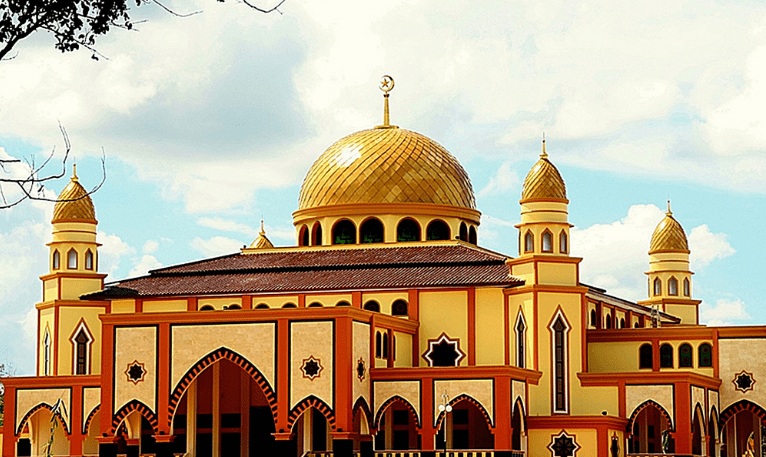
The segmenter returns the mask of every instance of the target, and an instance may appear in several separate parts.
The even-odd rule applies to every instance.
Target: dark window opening
[[[55,270],[60,268],[60,254],[58,250],[53,251],[52,268]]]
[[[448,367],[457,366],[457,362],[460,357],[460,355],[457,350],[457,342],[443,341],[434,345],[429,357],[433,362],[432,366],[439,367]]]
[[[88,250],[85,255],[85,269],[89,270],[93,270],[94,266],[93,257],[94,259],[92,251]]]
[[[313,302],[315,303],[311,303],[308,307],[323,307],[323,305],[322,304],[318,302]]]
[[[690,297],[690,282],[688,278],[686,278],[685,280],[684,278],[683,287],[684,295],[688,297],[689,295]]]
[[[315,223],[312,229],[312,245],[322,245],[322,229],[321,225],[318,221],[317,223]]]
[[[299,246],[308,246],[309,244],[309,235],[308,228],[304,225],[302,225],[300,230],[299,239]]]
[[[440,220],[434,220],[428,225],[427,230],[427,240],[450,240],[450,230],[446,223]]]
[[[200,308],[200,311],[213,311],[214,309],[215,308],[211,305],[205,305]]]
[[[88,374],[87,359],[87,352],[88,344],[90,340],[87,335],[84,329],[81,329],[77,336],[75,337],[76,353],[76,375],[83,375]]]
[[[477,243],[477,232],[475,227],[471,226],[469,230],[469,237],[468,239],[469,243],[476,245]]]
[[[568,253],[568,238],[566,233],[563,229],[560,234],[560,247],[559,252],[562,253]]]
[[[534,235],[529,231],[528,230],[524,237],[524,252],[526,253],[535,251],[534,250]]]
[[[382,337],[382,358],[387,359],[389,356],[389,341],[388,334],[389,333],[385,332]]]
[[[653,349],[651,344],[645,344],[640,347],[639,362],[639,368],[644,369],[653,369]]]
[[[712,367],[712,347],[709,343],[704,343],[699,346],[698,353],[699,351],[698,358],[698,363],[699,367]]]
[[[333,229],[333,244],[356,244],[356,228],[352,221],[346,220],[342,220],[335,225]]]
[[[259,303],[255,308],[256,309],[268,309],[270,308],[267,304],[263,303]]]
[[[380,220],[372,218],[366,221],[361,225],[360,232],[360,239],[361,243],[380,243],[384,241],[384,227]]]
[[[376,354],[376,358],[381,358],[382,356],[382,336],[380,332],[376,332],[376,350],[375,348]]]
[[[411,219],[404,219],[400,221],[397,227],[397,241],[402,242],[420,241],[421,237],[420,227],[417,222]]]
[[[679,367],[689,368],[693,367],[692,356],[692,348],[690,344],[684,342],[679,348]]]
[[[673,368],[674,364],[673,359],[673,347],[669,344],[663,344],[660,348],[660,368]]]
[[[293,303],[287,303],[283,305],[282,308],[297,308],[297,306]]]
[[[466,224],[463,222],[461,222],[459,230],[459,236],[460,240],[464,241],[468,241],[468,232]]]
[[[598,323],[597,314],[595,309],[592,309],[590,312],[590,323],[592,327],[597,328],[598,328]]]
[[[565,333],[566,325],[560,316],[553,325],[554,337],[554,377],[555,397],[554,402],[556,411],[566,411],[565,384],[566,373],[565,358]]]
[[[351,304],[349,302],[345,301],[341,301],[337,303],[336,306],[340,307],[345,306],[351,306]]]
[[[372,300],[367,302],[363,305],[363,309],[370,311],[376,312],[380,312],[380,304],[377,302]]]
[[[396,300],[392,305],[392,315],[397,316],[408,316],[408,303],[403,300]]]
[[[520,368],[525,368],[525,333],[526,327],[523,319],[520,317],[516,326],[517,350],[517,366]]]

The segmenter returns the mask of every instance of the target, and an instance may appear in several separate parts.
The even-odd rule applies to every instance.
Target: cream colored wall
[[[151,301],[144,301],[142,306],[143,312],[148,313],[177,312],[187,311],[187,300],[167,300],[157,301],[153,300]]]
[[[353,322],[353,357],[354,369],[352,373],[353,398],[352,403],[355,403],[360,396],[366,400],[368,407],[371,407],[370,383],[371,385],[369,370],[371,368],[370,359],[371,354],[370,347],[370,335],[371,329],[369,324],[360,322]],[[366,371],[364,378],[361,380],[357,377],[356,368],[357,364],[360,359],[365,363]]]
[[[334,330],[332,322],[292,322],[290,325],[291,329],[290,366],[290,409],[309,395],[313,395],[322,400],[333,409],[333,380],[334,376],[333,367]],[[317,360],[322,368],[318,377],[311,379],[304,377],[302,368],[304,361],[312,357]]]
[[[499,288],[478,288],[475,293],[476,355],[476,365],[504,365],[504,352],[505,346],[504,337],[505,333],[504,318],[504,297],[503,290]]]
[[[100,387],[84,387],[83,390],[82,417],[84,422],[94,409],[99,406],[100,402],[100,397],[101,391]]]
[[[394,367],[412,367],[412,343],[413,335],[400,332],[394,332],[395,340],[396,341]]]
[[[130,299],[128,300],[113,300],[111,303],[111,313],[115,314],[128,313],[135,313],[135,300]]]
[[[554,263],[538,262],[538,283],[548,285],[573,286],[577,286],[577,268],[576,264],[566,263]]]
[[[697,306],[693,305],[666,304],[665,308],[666,312],[675,316],[680,317],[682,323],[692,324],[696,324],[698,322],[697,317]]]
[[[42,409],[37,412],[29,419],[31,448],[32,455],[41,456],[47,455],[47,449],[51,434],[51,412],[46,409]],[[51,448],[51,455],[56,456],[66,456],[70,455],[70,444],[63,426],[58,426],[53,431],[53,440]]]
[[[626,388],[626,416],[630,417],[636,408],[648,400],[652,400],[663,407],[671,417],[675,428],[675,419],[674,394],[673,385],[640,385],[634,386],[628,385]]]
[[[559,428],[554,429],[534,429],[528,430],[528,451],[530,457],[550,457],[552,454],[548,447],[553,441],[554,437],[558,436],[563,431]],[[567,428],[566,432],[569,436],[573,436],[575,441],[580,447],[576,454],[579,457],[593,457],[598,456],[597,430],[593,429],[573,429]],[[621,441],[621,448],[624,444]]]
[[[527,263],[515,264],[511,266],[511,274],[514,276],[519,277],[523,279],[528,283],[534,283],[535,277],[534,264],[531,262]]]
[[[419,303],[420,325],[420,336],[419,345],[421,349],[420,366],[427,366],[429,362],[421,355],[428,350],[428,340],[436,340],[443,332],[451,339],[459,339],[459,349],[467,355],[460,360],[461,367],[467,365],[468,342],[467,333],[467,291],[433,292],[420,292]]]
[[[44,289],[43,294],[43,301],[46,302],[54,300],[58,298],[58,279],[54,277],[53,279],[45,280],[43,286]]]
[[[254,309],[258,304],[265,303],[271,308],[281,308],[284,304],[289,303],[294,303],[297,307],[299,299],[297,295],[287,295],[283,296],[256,296],[252,297],[252,305]]]
[[[719,413],[735,402],[742,400],[748,400],[757,404],[762,407],[766,407],[766,370],[766,366],[763,362],[763,354],[766,354],[766,339],[758,338],[742,338],[740,339],[719,339],[719,376],[723,381],[719,392],[720,398],[720,408]],[[733,381],[736,375],[743,371],[750,373],[755,381],[753,389],[745,393],[735,389]]]
[[[381,292],[363,293],[362,298],[362,306],[369,300],[375,300],[380,304],[381,312],[385,314],[391,315],[393,302],[397,300],[403,300],[408,302],[408,293],[405,291],[401,292],[397,292],[385,293]]]
[[[534,361],[533,342],[538,330],[534,328],[534,323],[533,318],[534,314],[534,305],[531,292],[509,296],[509,315],[510,331],[508,344],[510,348],[510,363],[514,366],[518,366],[516,336],[515,329],[520,312],[523,312],[526,325],[526,333],[525,368],[534,369]]]
[[[373,383],[374,397],[373,418],[377,415],[382,405],[392,397],[398,396],[408,401],[415,410],[418,419],[422,418],[420,398],[420,381],[376,381]]]
[[[580,387],[578,383],[572,390],[572,396],[570,397],[571,409],[576,415],[601,415],[605,410],[609,416],[618,416],[619,412],[619,390],[617,386],[593,387]]]
[[[44,341],[46,328],[48,329],[50,338],[50,346],[51,356],[50,362],[51,372],[48,374],[53,374],[53,359],[55,356],[53,347],[54,347],[54,308],[48,308],[43,310],[39,310],[39,340],[37,346],[38,368],[39,366],[38,375],[44,375]]]
[[[15,428],[18,429],[22,418],[36,406],[42,403],[52,407],[56,404],[58,400],[62,401],[67,411],[71,411],[71,389],[60,388],[62,389],[21,389],[16,391],[16,405]],[[71,429],[68,416],[62,414],[65,423]],[[47,427],[50,428],[50,422]]]
[[[115,329],[114,382],[114,407],[112,414],[116,413],[123,406],[134,399],[141,401],[153,411],[157,412],[155,403],[156,395],[155,389],[157,372],[156,362],[157,332],[156,327],[119,327]],[[142,363],[146,372],[144,380],[135,384],[128,379],[126,372],[129,367],[135,361]]]
[[[105,312],[106,308],[96,307],[59,307],[59,350],[58,375],[71,375],[75,373],[73,362],[75,348],[72,340],[81,320],[84,320],[93,339],[90,348],[90,374],[100,374],[101,360],[101,323],[98,316]]]
[[[486,410],[490,418],[494,417],[494,412],[493,381],[489,379],[474,380],[434,381],[433,397],[433,409],[434,426],[439,415],[438,408],[442,401],[442,395],[446,393],[448,397],[448,403],[462,395],[466,395],[472,398],[482,405]]]
[[[61,299],[79,300],[80,296],[84,294],[100,291],[101,289],[101,278],[61,278]]]
[[[325,306],[334,306],[341,301],[345,301],[352,304],[352,294],[325,294],[321,295],[306,295],[306,306],[307,306],[314,302],[318,302]]]
[[[218,298],[200,298],[198,301],[198,310],[205,306],[212,306],[217,310],[223,310],[225,306],[236,305],[242,307],[242,301],[241,297],[220,297]]]

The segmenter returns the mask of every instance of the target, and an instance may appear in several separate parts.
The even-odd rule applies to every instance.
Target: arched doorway
[[[719,436],[718,415],[715,410],[712,410],[709,416],[708,427],[708,440],[707,444],[708,448],[707,456],[719,456],[718,447],[719,449]]]
[[[693,416],[692,425],[692,453],[695,455],[704,455],[703,450],[704,448],[706,451],[706,445],[704,423],[704,415],[699,405],[698,405]]]
[[[514,405],[513,410],[511,423],[512,429],[512,450],[522,451],[526,449],[526,427],[523,406],[519,398]]]
[[[666,452],[674,453],[674,441],[669,435],[672,430],[672,426],[669,414],[658,404],[652,401],[647,401],[636,409],[631,417],[628,430],[630,437],[628,442],[629,446],[629,453],[651,453],[663,454],[664,443],[667,444]]]
[[[173,433],[176,437],[173,442],[173,453],[185,453],[190,457],[269,456],[274,454],[274,438],[275,426],[271,408],[263,390],[243,368],[226,358],[221,358],[206,368],[194,378],[187,388],[177,405],[173,418]]]
[[[763,457],[762,448],[764,437],[762,431],[766,416],[766,410],[754,403],[746,400],[742,400],[727,407],[721,414],[720,419],[721,426],[720,435],[721,439],[720,454],[729,457],[738,457],[745,454],[748,447],[748,442],[752,436],[754,456]]]
[[[48,446],[50,445],[51,455],[69,455],[70,444],[65,426],[63,425],[60,417],[56,417],[55,425],[53,421],[53,414],[46,404],[30,415],[22,429],[27,432],[29,443],[29,455],[47,455]],[[7,437],[7,439],[12,439],[12,437]]]
[[[297,445],[297,456],[303,456],[310,452],[320,452],[330,450],[332,441],[330,435],[331,428],[326,417],[317,409],[313,407],[308,407],[295,421],[292,430],[296,437]]]
[[[452,411],[446,414],[446,421],[443,413],[440,415],[436,440],[438,449],[444,448],[445,431],[446,433],[446,449],[455,449],[488,450],[494,449],[494,439],[486,411],[473,399],[462,394],[451,401]]]
[[[378,413],[377,422],[377,432],[375,436],[375,450],[405,450],[420,449],[420,436],[418,432],[418,419],[411,405],[399,397],[395,397],[384,405]]]

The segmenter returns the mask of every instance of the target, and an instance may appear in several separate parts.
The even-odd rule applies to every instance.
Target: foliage
[[[12,365],[3,363],[4,364],[0,364],[0,378],[5,377],[11,376],[15,374],[15,370]],[[0,382],[0,428],[4,422],[4,386]]]

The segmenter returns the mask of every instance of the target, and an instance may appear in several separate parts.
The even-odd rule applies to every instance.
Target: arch
[[[559,252],[564,254],[568,253],[568,237],[566,232],[567,231],[562,229],[559,236]]]
[[[598,323],[597,314],[595,309],[591,309],[590,314],[590,325],[595,328],[599,327],[598,326]]]
[[[320,222],[315,222],[312,228],[311,243],[312,246],[318,245],[322,245],[322,227]]]
[[[620,329],[624,329],[626,324],[625,319],[624,317],[620,319]]]
[[[364,304],[363,309],[370,311],[376,312],[380,312],[380,305],[377,301],[373,300],[369,300]]]
[[[389,341],[388,332],[384,332],[382,336],[382,358],[386,360],[389,356]]]
[[[379,219],[373,217],[364,221],[360,226],[360,243],[382,243],[384,240],[384,234],[385,230],[383,224]]]
[[[668,281],[668,295],[672,295],[675,296],[679,295],[678,290],[678,280],[673,276],[671,276]]]
[[[404,300],[400,300],[393,301],[392,308],[392,316],[408,316],[408,303]]]
[[[698,367],[712,367],[712,346],[708,343],[702,343],[698,348]]]
[[[433,240],[449,240],[451,236],[449,227],[444,221],[439,219],[435,219],[428,224],[426,231],[426,240],[430,241]]]
[[[748,400],[741,400],[730,405],[721,412],[719,419],[719,424],[723,425],[737,413],[743,411],[749,411],[756,415],[762,423],[766,423],[766,410],[762,407]]]
[[[85,254],[84,262],[84,266],[86,270],[93,270],[94,268],[94,255],[90,248],[88,249]]]
[[[669,343],[665,343],[660,346],[660,368],[673,368],[674,366],[673,347]]]
[[[68,251],[67,256],[67,269],[76,269],[78,268],[78,264],[77,251],[73,248],[72,248]]]
[[[679,354],[679,368],[693,368],[693,358],[692,353],[693,353],[691,344],[688,343],[684,343],[680,345],[678,350]]]
[[[351,305],[348,301],[342,300],[335,304],[336,307],[351,306]]]
[[[518,451],[522,451],[522,432],[526,431],[526,425],[524,407],[523,403],[520,397],[517,398],[513,405],[511,417],[512,435],[512,449]]]
[[[369,424],[371,420],[372,416],[371,410],[365,398],[360,396],[355,402],[352,411],[352,418],[357,412],[361,412],[364,416]]]
[[[310,304],[309,303],[308,307],[322,307],[325,306],[321,303],[317,302],[314,302]]]
[[[646,343],[641,345],[639,349],[639,369],[652,369],[654,364],[653,352],[653,348],[650,343]]]
[[[475,245],[477,244],[477,231],[475,227],[476,226],[471,225],[469,229],[469,231],[468,242]]]
[[[41,402],[29,410],[22,418],[19,422],[15,433],[17,436],[21,434],[28,420],[41,409],[46,409],[56,416],[62,425],[67,435],[71,435],[71,433],[69,425],[59,411],[54,412],[54,407],[44,402]],[[12,420],[12,417],[6,417],[5,420]],[[7,439],[11,439],[13,437],[7,437]]]
[[[638,416],[645,408],[650,407],[654,407],[658,409],[669,425],[669,428],[671,431],[675,431],[674,425],[672,419],[670,415],[664,407],[658,403],[652,400],[646,400],[635,408],[633,412],[629,418],[626,430],[629,434],[632,434],[633,426],[635,421]]]
[[[139,400],[134,399],[122,406],[113,417],[111,432],[115,434],[122,421],[131,413],[135,411],[136,412],[147,420],[151,426],[154,434],[158,434],[159,421],[157,416],[149,407]]]
[[[289,302],[282,305],[282,308],[297,308],[297,305],[293,303]]]
[[[611,313],[607,313],[605,316],[605,328],[607,329],[611,329],[612,327],[612,320]]]
[[[465,222],[461,222],[459,229],[459,239],[463,241],[468,241],[468,230],[466,225]]]
[[[683,290],[684,296],[690,296],[690,280],[687,278],[685,278],[683,282]]]
[[[91,373],[91,355],[92,343],[95,340],[84,319],[82,317],[69,339],[72,344],[72,374],[77,375],[86,375]]]
[[[95,417],[95,416],[100,410],[101,405],[99,404],[89,413],[85,421],[84,420],[82,431],[83,435],[87,435],[88,434],[91,423]]]
[[[52,270],[56,270],[60,269],[60,254],[58,250],[57,249],[53,251],[52,258]]]
[[[411,218],[404,218],[398,223],[397,228],[397,241],[402,242],[421,241],[421,230],[420,226],[417,221]]]
[[[388,399],[379,407],[374,419],[373,424],[373,428],[377,429],[380,425],[380,421],[387,408],[396,402],[402,403],[405,408],[409,410],[411,414],[415,417],[416,425],[419,428],[421,425],[420,418],[416,410],[410,402],[404,398],[398,395],[394,395]]]
[[[659,278],[655,278],[653,282],[653,295],[657,296],[662,294],[662,290],[661,281]]]
[[[309,244],[309,235],[308,228],[305,224],[300,227],[298,240],[299,238],[299,246],[308,246]]]
[[[703,440],[706,433],[706,426],[704,418],[705,416],[698,402],[693,413],[691,424],[692,434],[691,438],[692,444],[692,453],[695,455],[703,455]]]
[[[211,305],[204,305],[198,310],[201,311],[213,311],[216,309]]]
[[[171,421],[176,410],[185,391],[198,375],[215,362],[224,359],[228,360],[241,368],[250,375],[257,385],[261,388],[271,410],[276,425],[277,413],[277,401],[275,392],[265,377],[256,366],[244,357],[228,348],[222,347],[211,352],[199,360],[196,364],[191,367],[176,385],[171,393],[170,398],[168,412],[168,421]]]
[[[298,418],[307,410],[313,407],[323,415],[327,420],[331,428],[335,430],[336,426],[334,413],[330,407],[322,400],[313,395],[310,395],[293,407],[288,416],[287,430],[292,430],[293,426]]]
[[[533,233],[529,230],[528,229],[524,236],[524,253],[534,252],[534,237]]]
[[[376,340],[375,349],[375,354],[376,358],[382,358],[382,334],[379,330],[378,332],[377,330],[375,340]]]
[[[487,423],[490,428],[494,428],[493,421],[483,404],[467,394],[461,394],[452,399],[448,404],[453,407],[457,404],[463,401],[470,403],[477,407],[487,422]],[[440,412],[436,419],[435,428],[439,429],[444,418],[445,412]]]
[[[336,245],[341,244],[354,244],[357,242],[356,233],[356,226],[350,219],[341,219],[335,223],[332,229],[332,244]]]
[[[553,240],[552,242],[553,237],[552,232],[546,228],[543,232],[541,236],[541,252],[552,253],[553,251]]]
[[[255,305],[255,309],[270,309],[269,305],[265,303],[261,303],[256,306]]]
[[[232,305],[224,306],[224,310],[240,310],[242,309],[240,305],[236,304],[230,304]]]

